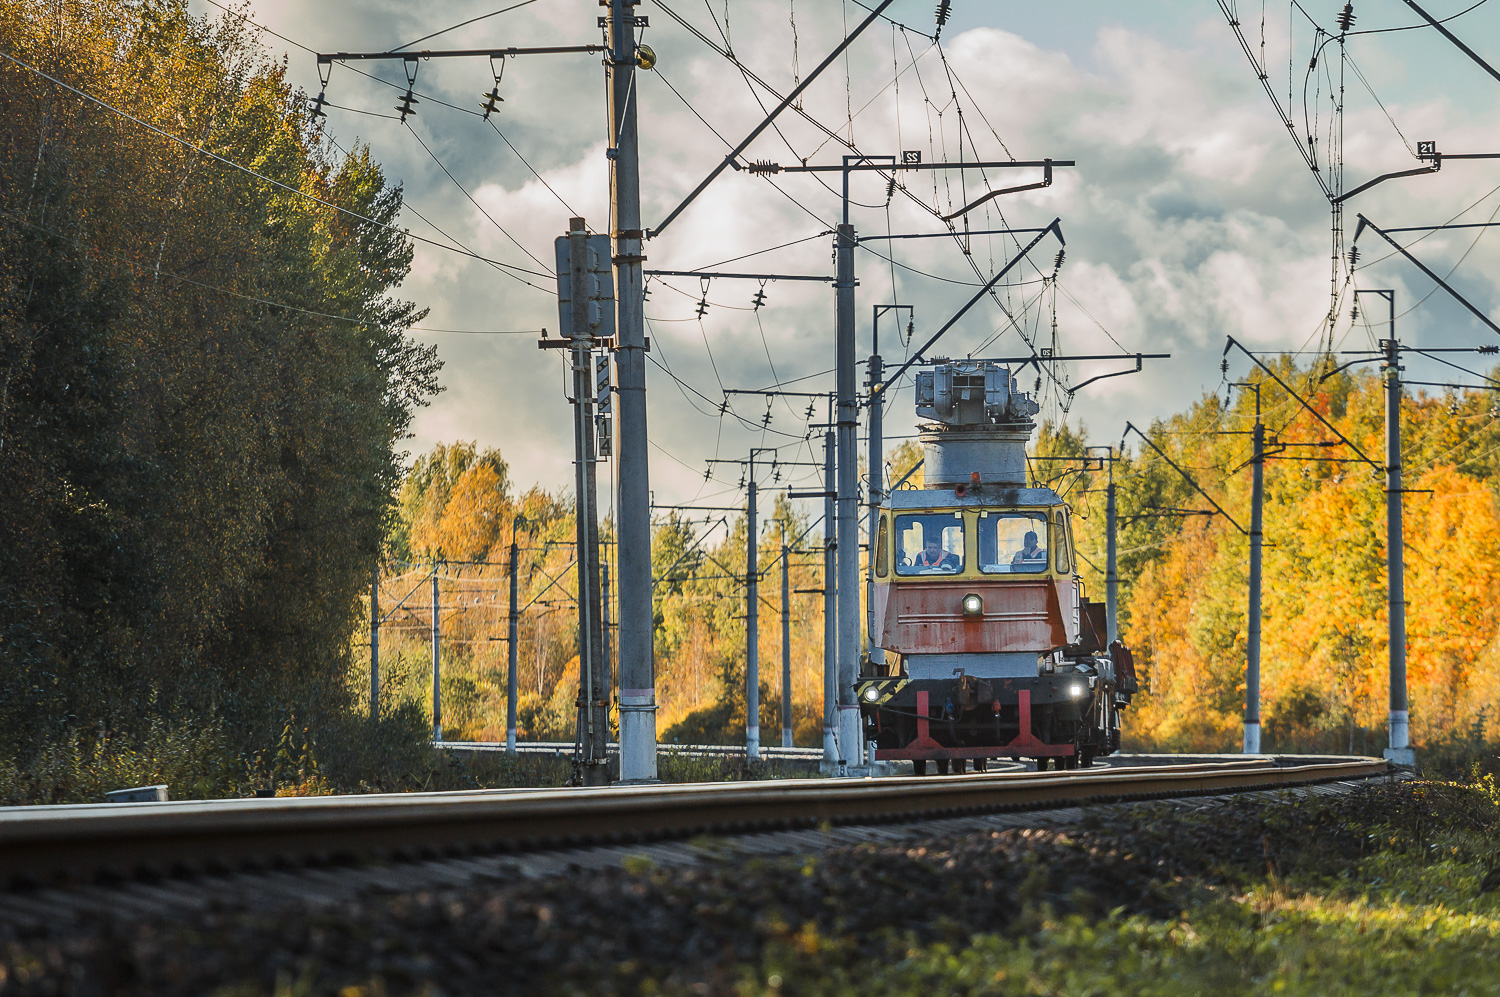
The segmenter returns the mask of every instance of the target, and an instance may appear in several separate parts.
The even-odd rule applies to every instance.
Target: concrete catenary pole
[[[838,747],[840,760],[853,767],[863,764],[861,720],[853,689],[858,678],[861,633],[858,517],[857,434],[858,408],[855,345],[855,284],[854,269],[855,229],[846,221],[837,228],[836,243],[837,270],[836,287],[837,491],[836,532],[838,541],[836,586],[838,637]]]
[[[792,709],[791,702],[791,685],[790,588],[789,557],[785,527],[783,523],[780,554],[781,564],[781,648],[782,666],[781,697],[782,747],[793,747]]]
[[[757,489],[755,478],[754,452],[752,451],[749,464],[746,545],[746,580],[747,602],[746,625],[746,735],[747,757],[751,762],[760,760],[759,710],[758,555]]]
[[[1390,338],[1380,343],[1387,356],[1383,367],[1386,383],[1386,482],[1388,533],[1387,546],[1388,590],[1389,692],[1388,748],[1384,755],[1397,765],[1414,765],[1414,754],[1410,745],[1405,653],[1406,637],[1404,582],[1402,478],[1400,423],[1401,386],[1399,356],[1400,347],[1394,333],[1394,292],[1390,292],[1391,320]]]
[[[868,513],[865,594],[865,624],[871,660],[874,664],[884,664],[884,651],[876,646],[879,638],[876,632],[874,589],[876,554],[876,542],[881,504],[884,494],[883,467],[883,396],[879,389],[883,375],[882,359],[878,352],[878,330],[869,362],[868,445],[868,482],[867,495]],[[879,330],[877,316],[875,328]]]
[[[610,571],[607,556],[600,555],[600,577],[601,609],[600,613],[601,629],[601,652],[602,672],[606,688],[609,688],[613,675],[612,628],[610,593]]]
[[[607,14],[610,136],[611,226],[614,243],[618,344],[615,355],[619,415],[618,470],[618,563],[620,691],[620,777],[625,782],[657,779],[653,644],[654,631],[651,574],[651,536],[646,397],[646,381],[638,139],[634,4],[626,0],[610,0]]]
[[[525,524],[524,516],[516,515],[513,519],[508,569],[509,579],[509,601],[507,649],[508,653],[507,670],[507,713],[506,746],[507,754],[516,754],[517,728],[518,662],[518,637],[520,608],[518,600],[518,573],[519,551],[516,534]]]
[[[824,622],[823,771],[831,774],[837,769],[839,758],[837,747],[837,698],[838,678],[836,581],[837,545],[835,526],[835,434],[830,430],[825,432],[824,441],[825,470],[823,598]]]
[[[1106,569],[1105,582],[1106,604],[1106,643],[1111,646],[1118,638],[1118,620],[1117,611],[1118,601],[1117,536],[1118,529],[1117,510],[1117,495],[1113,472],[1115,458],[1112,447],[1108,463],[1106,534]]]
[[[371,618],[370,683],[370,717],[372,721],[379,719],[379,701],[380,691],[379,658],[380,607],[379,600],[380,564],[378,556],[372,565],[371,586]]]
[[[1249,754],[1260,754],[1260,690],[1262,591],[1263,508],[1264,490],[1264,427],[1261,421],[1259,385],[1254,385],[1256,397],[1256,419],[1252,432],[1252,499],[1250,537],[1249,598],[1247,626],[1247,665],[1243,752]]]
[[[431,579],[431,653],[433,741],[442,741],[440,669],[440,615],[438,562],[434,562]]]

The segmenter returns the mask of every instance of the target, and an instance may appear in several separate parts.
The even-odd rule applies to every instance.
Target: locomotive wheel
[[[927,776],[927,763],[925,759],[914,759],[913,766],[914,775],[919,776]]]

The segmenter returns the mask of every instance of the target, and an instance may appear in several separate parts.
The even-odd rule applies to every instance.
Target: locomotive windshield
[[[1041,512],[982,512],[978,521],[979,561],[981,571],[987,573],[1039,573],[1046,570],[1048,563],[1048,526],[1046,514]]]
[[[897,516],[896,522],[897,546],[896,571],[897,575],[948,574],[962,571],[964,562],[964,522],[960,512]]]

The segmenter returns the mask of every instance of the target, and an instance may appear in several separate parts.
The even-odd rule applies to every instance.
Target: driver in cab
[[[1036,572],[1045,570],[1047,562],[1047,554],[1045,548],[1040,548],[1038,534],[1033,531],[1027,531],[1023,539],[1023,549],[1015,553],[1011,562],[1012,570],[1020,572]]]
[[[942,549],[937,538],[929,538],[926,542],[923,549],[915,558],[915,566],[928,571],[957,571],[960,565],[957,557],[953,554]]]

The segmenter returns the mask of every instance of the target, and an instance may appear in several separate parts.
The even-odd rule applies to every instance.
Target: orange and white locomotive
[[[989,758],[1034,758],[1040,770],[1053,758],[1058,768],[1075,768],[1118,749],[1120,713],[1136,688],[1128,651],[1118,642],[1106,647],[1104,604],[1085,600],[1076,558],[1069,507],[1052,488],[1027,487],[1026,447],[1039,406],[1018,389],[1009,369],[989,361],[942,362],[917,376],[917,412],[924,451],[924,488],[891,491],[879,510],[873,549],[872,648],[857,688],[867,741],[875,743],[874,760],[910,759],[919,775],[931,760],[939,773],[962,772],[970,760],[981,771]]]

